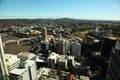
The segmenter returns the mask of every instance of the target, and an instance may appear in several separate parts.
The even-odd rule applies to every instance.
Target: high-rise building
[[[70,44],[68,40],[59,38],[56,42],[56,47],[57,51],[56,52],[60,54],[67,55],[69,44]]]
[[[0,76],[2,76],[4,78],[8,77],[9,75],[6,63],[4,52],[2,42],[1,35],[0,37]]]
[[[42,40],[47,40],[47,28],[45,26],[42,30]]]
[[[76,58],[80,56],[81,54],[81,44],[76,42],[74,42],[73,44],[72,42],[71,49],[71,54]]]
[[[42,30],[42,35],[41,48],[41,52],[43,53],[47,53],[47,51],[49,48],[48,41],[47,32],[47,28],[45,26]]]
[[[120,80],[120,41],[116,41],[115,47],[112,49],[112,53],[110,57],[110,60],[108,65],[108,69],[107,73],[106,80]]]
[[[25,63],[25,69],[28,69],[29,75],[30,80],[37,80],[37,69],[36,62],[32,60],[27,60],[25,61],[26,65]]]
[[[112,47],[114,46],[115,42],[114,40],[106,39],[104,39],[101,44],[101,56],[106,58],[109,59],[111,51],[112,51]]]

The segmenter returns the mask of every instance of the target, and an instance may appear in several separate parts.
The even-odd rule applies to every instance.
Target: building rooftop
[[[6,63],[9,65],[14,64],[12,63],[16,63],[15,62],[20,60],[21,59],[17,58],[17,55],[9,54],[5,54]]]
[[[82,45],[80,43],[76,42],[72,42],[73,46],[74,44],[77,45]]]
[[[48,68],[42,68],[41,70],[41,74],[44,75],[49,75],[50,69]]]
[[[94,42],[100,42],[100,40],[96,39],[94,39]]]
[[[17,55],[28,56],[31,54],[28,52],[21,52]]]
[[[39,69],[37,73],[37,77],[41,80],[59,80],[57,75],[57,71],[55,70],[53,70],[50,68],[43,67]]]
[[[90,78],[86,76],[80,76],[80,80],[90,80]]]
[[[44,62],[42,63],[46,62],[45,57],[40,56],[36,56],[36,62]]]
[[[25,66],[28,67],[29,66],[33,66],[31,65],[35,64],[35,61],[31,60],[27,60],[24,62],[26,62]]]
[[[68,59],[72,59],[73,61],[74,57],[75,56],[67,56]]]
[[[27,69],[21,68],[17,68],[13,69],[11,72],[10,70],[10,74],[14,74],[19,75],[23,74],[26,70]]]
[[[37,73],[38,77],[41,77],[42,75],[49,76],[50,68],[48,68],[42,67],[44,68],[40,68]]]
[[[21,52],[17,55],[19,56],[28,57],[30,59],[36,56],[35,54],[28,52]]]
[[[94,39],[95,37],[87,35],[86,37],[89,38]]]
[[[60,59],[58,60],[65,59],[74,59],[74,56],[62,55],[60,55]]]
[[[52,52],[48,57],[48,59],[55,59],[59,57],[59,54],[57,54],[54,52]]]
[[[68,56],[66,55],[60,55],[59,63],[60,62],[66,62],[68,58]]]

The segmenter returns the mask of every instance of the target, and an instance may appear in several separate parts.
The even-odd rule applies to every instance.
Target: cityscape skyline
[[[36,13],[36,11],[39,7],[34,11],[31,8],[33,7],[28,6],[31,10],[27,16],[28,11],[23,4],[21,7],[21,5],[15,4],[11,10],[9,14],[14,16],[12,16],[5,19],[0,19],[0,80],[51,80],[49,79],[56,80],[120,80],[120,63],[119,65],[120,59],[120,20],[119,21],[115,20],[100,20],[76,19],[72,17],[67,19],[66,14],[65,18],[55,18],[57,14],[51,18],[47,18],[51,15],[40,18],[32,18],[36,15],[31,13],[33,12],[32,11]],[[23,10],[21,10],[17,7],[15,8],[15,5],[17,5],[21,8],[22,6]],[[17,8],[16,15],[12,15],[16,10]],[[25,17],[19,16],[17,15],[26,15]],[[3,4],[5,0],[0,2]],[[5,12],[7,10],[4,5]],[[50,10],[45,14],[49,14]],[[63,10],[61,9],[60,13]],[[48,6],[46,9],[49,8]],[[43,14],[42,11],[41,14]],[[7,4],[6,7],[8,6]],[[70,9],[73,10],[75,9]],[[24,11],[26,12],[21,12]],[[20,14],[17,13],[19,12]]]
[[[72,1],[64,0],[28,0],[0,0],[0,19],[13,19],[18,18],[22,19],[27,18],[27,19],[44,18],[54,18],[52,19],[59,18],[68,18],[85,19],[102,20],[120,20],[120,14],[119,16],[120,10],[120,1],[118,0],[94,0],[90,1],[86,0],[70,0]]]

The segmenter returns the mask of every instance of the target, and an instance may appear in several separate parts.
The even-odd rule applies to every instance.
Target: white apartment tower
[[[4,55],[5,57],[4,52],[2,42],[1,35],[0,38],[0,71],[1,69],[0,73],[0,75],[2,71],[2,75],[4,78],[9,76],[9,75],[6,63],[5,59]]]

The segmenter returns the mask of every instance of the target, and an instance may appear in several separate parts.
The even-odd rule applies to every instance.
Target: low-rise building
[[[75,66],[74,56],[62,55],[60,55],[58,62],[58,66],[62,68],[63,69],[68,69],[69,67],[67,66]]]
[[[67,56],[68,62],[68,64],[72,64],[70,65],[75,66],[75,63],[74,56]]]
[[[40,68],[37,73],[37,74],[39,78],[38,80],[59,80],[59,77],[57,75],[56,70],[50,69],[52,68],[48,68],[42,67],[44,68]]]
[[[36,58],[36,55],[32,53],[26,52],[20,52],[17,56],[19,59],[20,57],[20,60],[24,62],[25,61],[28,59],[29,60],[34,60],[35,62]]]
[[[60,55],[60,59],[58,61],[58,66],[63,69],[68,69],[67,65],[68,61],[68,60],[66,55]]]
[[[90,77],[84,76],[80,76],[80,80],[90,80]]]
[[[53,67],[57,64],[57,61],[59,57],[59,54],[54,53],[56,52],[50,52],[52,53],[48,56],[47,60],[49,68],[50,66]]]

